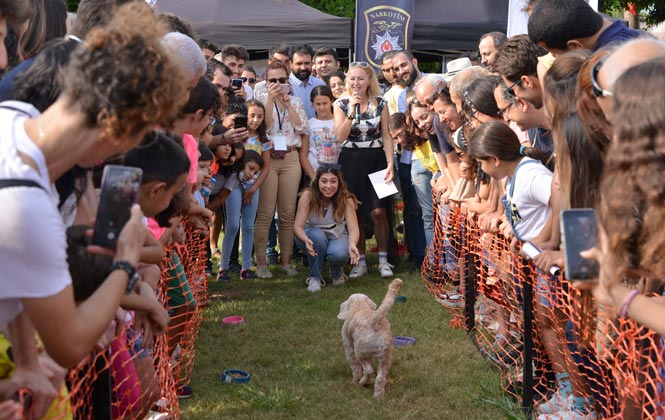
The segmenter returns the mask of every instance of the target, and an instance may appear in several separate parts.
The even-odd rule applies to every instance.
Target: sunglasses
[[[287,82],[287,78],[281,77],[283,78],[274,78],[268,79],[268,82],[273,83],[271,84],[277,83],[284,84]]]
[[[349,64],[349,68],[359,67],[364,68],[370,67],[368,66],[370,65],[366,62],[360,61],[362,62],[352,62]]]
[[[514,82],[509,86],[504,89],[504,92],[512,97],[516,97],[516,92],[515,94],[514,87],[515,87],[521,83],[522,79],[520,77],[518,80]]]
[[[324,171],[332,171],[330,170],[336,171],[341,169],[341,165],[340,164],[326,163],[319,163],[319,170]]]
[[[613,93],[605,89],[601,88],[597,80],[597,76],[603,64],[607,57],[606,55],[596,63],[591,70],[592,93],[593,97],[597,98],[602,96],[607,97],[613,97]]]
[[[256,78],[253,78],[241,77],[241,79],[243,82],[244,83],[255,84],[256,82]]]

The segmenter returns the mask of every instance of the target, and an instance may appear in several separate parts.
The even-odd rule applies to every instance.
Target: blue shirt
[[[593,52],[611,43],[624,41],[645,35],[645,33],[641,31],[629,28],[620,20],[616,20],[605,30],[600,34],[594,47]]]
[[[14,99],[13,94],[14,79],[31,65],[35,57],[33,57],[24,61],[15,67],[3,77],[0,81],[0,102]]]
[[[291,86],[291,91],[293,95],[297,96],[302,100],[307,118],[308,119],[315,118],[316,116],[315,111],[310,98],[311,92],[316,86],[322,86],[326,84],[320,79],[310,76],[306,82],[298,79],[292,72],[289,77],[289,82]]]

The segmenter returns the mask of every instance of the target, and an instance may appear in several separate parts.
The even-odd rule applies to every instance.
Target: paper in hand
[[[398,189],[392,180],[386,184],[385,177],[387,172],[387,168],[383,170],[379,171],[368,175],[378,197],[380,199],[397,193]]]

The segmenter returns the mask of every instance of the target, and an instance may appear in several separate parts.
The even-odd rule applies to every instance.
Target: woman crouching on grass
[[[306,281],[310,292],[316,292],[321,290],[321,286],[325,284],[321,273],[324,260],[327,258],[330,265],[330,272],[333,286],[342,285],[346,279],[343,268],[350,260],[352,265],[357,265],[359,260],[359,252],[357,248],[357,243],[359,239],[359,231],[356,210],[358,202],[354,195],[347,190],[346,184],[342,178],[339,165],[333,164],[321,164],[318,168],[309,188],[303,192],[299,201],[294,226],[294,232],[296,236],[296,242],[300,249],[307,254],[310,271]]]

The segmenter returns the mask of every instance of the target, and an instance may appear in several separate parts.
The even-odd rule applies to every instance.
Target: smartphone
[[[290,85],[288,84],[280,84],[280,93],[285,94],[289,94],[290,92]]]
[[[100,202],[93,235],[91,243],[105,248],[116,249],[118,239],[120,232],[129,219],[131,207],[137,202],[143,171],[139,168],[115,165],[106,165],[103,171],[101,187]]]
[[[234,127],[235,129],[242,128],[247,128],[247,117],[245,116],[236,116],[234,122]]]
[[[586,208],[584,209],[575,209],[565,210],[560,213],[561,228],[562,240],[565,264],[565,278],[568,280],[590,280],[597,279],[599,270],[598,265],[596,261],[583,258],[579,253],[583,251],[598,246],[598,229],[595,210]]]
[[[232,89],[237,90],[241,90],[239,89],[243,88],[243,83],[242,79],[232,79],[231,81],[231,85]]]

